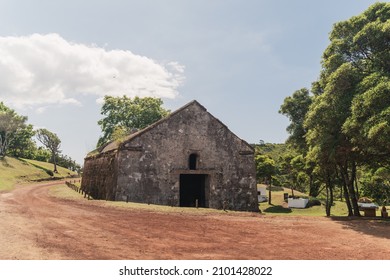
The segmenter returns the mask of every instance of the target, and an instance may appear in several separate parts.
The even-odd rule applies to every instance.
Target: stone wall
[[[236,136],[223,124],[206,111],[202,106],[195,102],[174,114],[121,145],[118,151],[118,176],[115,200],[127,200],[137,202],[179,206],[180,200],[180,175],[187,174],[205,174],[207,178],[206,197],[208,207],[220,209],[225,208],[234,210],[257,211],[257,196],[253,150],[247,143]],[[195,154],[197,159],[195,171],[190,169],[189,159],[191,154]]]
[[[116,150],[113,151],[99,154],[94,156],[88,157],[85,159],[84,164],[83,174],[81,188],[83,191],[89,193],[92,197],[96,199],[115,200],[115,195],[117,176],[117,167]]]

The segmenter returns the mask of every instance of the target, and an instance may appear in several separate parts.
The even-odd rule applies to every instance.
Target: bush
[[[319,199],[311,197],[309,197],[309,200],[307,205],[306,208],[309,208],[315,206],[321,206],[321,201]]]
[[[46,173],[50,176],[54,176],[54,175],[53,171],[49,170],[46,170]]]

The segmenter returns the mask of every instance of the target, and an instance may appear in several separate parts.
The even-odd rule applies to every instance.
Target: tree
[[[32,158],[34,157],[34,153],[36,149],[36,145],[32,138],[35,134],[35,132],[32,125],[30,124],[28,125],[24,125],[23,128],[18,129],[14,134],[13,137],[10,141],[9,146],[9,155],[16,157],[28,158]]]
[[[357,184],[356,173],[358,165],[367,164],[371,161],[377,161],[388,157],[390,150],[387,138],[390,134],[389,122],[390,118],[389,78],[390,72],[390,3],[376,3],[360,15],[339,23],[335,24],[330,36],[331,43],[325,51],[323,58],[323,68],[319,83],[324,91],[317,99],[317,107],[313,106],[312,115],[308,117],[308,126],[315,123],[314,118],[321,118],[326,117],[331,120],[328,124],[327,133],[315,140],[317,132],[311,133],[312,144],[324,146],[330,160],[335,162],[344,185],[344,193],[350,215],[360,216],[357,201],[358,194],[355,188]],[[321,111],[326,113],[321,115]]]
[[[303,167],[298,170],[296,175],[292,176],[294,178],[293,182],[297,182],[302,180],[295,180],[299,178],[303,178],[302,171],[306,174],[309,179],[309,196],[318,196],[318,185],[314,184],[314,178],[313,174],[314,168],[314,164],[309,160],[306,157],[308,150],[308,145],[306,139],[307,130],[304,124],[305,119],[313,100],[313,96],[311,96],[309,90],[305,88],[299,90],[294,92],[292,96],[285,98],[283,103],[280,108],[279,113],[280,113],[290,118],[290,125],[286,128],[290,135],[286,142],[294,150],[301,155],[300,161],[304,163],[304,169]]]
[[[310,106],[312,102],[312,97],[311,97],[308,89],[304,88],[294,92],[292,96],[285,98],[283,103],[280,108],[279,113],[287,116],[290,120],[290,125],[286,128],[290,135],[287,142],[304,154],[307,150],[307,144],[305,139],[306,133],[306,129],[304,125],[304,121]]]
[[[18,115],[15,111],[11,109],[6,106],[0,101],[0,157],[4,157],[10,144],[16,135],[21,129],[25,128],[25,124],[27,120],[27,117]]]
[[[126,134],[129,134],[132,129],[142,129],[168,115],[169,111],[162,107],[163,101],[159,98],[146,97],[144,98],[136,97],[132,99],[126,96],[121,97],[105,96],[104,99],[104,103],[101,110],[101,114],[106,116],[104,118],[98,121],[98,123],[101,127],[103,135],[99,139],[97,146],[100,146],[116,138],[113,137],[121,137]]]
[[[32,158],[32,159],[45,162],[49,162],[52,157],[51,152],[47,149],[43,147],[39,147],[34,150],[34,154]]]
[[[390,11],[390,3],[376,3],[361,14],[350,19],[335,24],[330,34],[330,43],[324,52],[322,62],[322,68],[319,79],[312,84],[313,99],[304,118],[303,126],[308,158],[316,164],[315,170],[319,174],[329,193],[331,202],[334,183],[341,179],[344,196],[350,215],[360,216],[357,200],[360,192],[357,187],[357,170],[359,166],[378,164],[384,166],[389,165],[390,145],[388,140],[390,136]],[[295,110],[287,110],[290,103],[286,102],[282,107],[281,112],[288,115],[292,121],[290,128],[291,138],[297,140],[294,133],[302,131],[300,127],[295,125],[294,120],[290,114]]]
[[[342,65],[325,80],[321,81],[325,86],[323,93],[315,98],[306,117],[305,124],[307,131],[306,137],[309,147],[310,158],[317,160],[317,164],[321,166],[321,169],[333,174],[328,167],[338,168],[340,174],[343,179],[344,192],[345,198],[350,215],[360,216],[357,201],[358,198],[354,188],[354,184],[356,179],[356,170],[358,153],[351,144],[350,139],[342,130],[343,125],[350,115],[350,109],[352,101],[355,95],[356,83],[358,74],[349,63]]]
[[[52,157],[54,168],[53,172],[58,172],[57,169],[57,157],[60,151],[59,150],[60,145],[61,141],[55,133],[53,133],[46,129],[38,129],[36,133],[37,138],[46,148],[50,150]]]
[[[272,177],[276,172],[276,168],[275,163],[273,159],[266,155],[257,155],[255,158],[257,174],[256,173],[258,179],[264,182],[269,185],[269,204],[271,204],[271,193]]]

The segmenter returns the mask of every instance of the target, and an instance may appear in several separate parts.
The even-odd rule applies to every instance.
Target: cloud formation
[[[4,100],[16,107],[29,106],[44,106],[52,104],[80,104],[78,97],[82,95],[94,95],[99,100],[105,95],[121,96],[126,95],[132,97],[136,95],[142,97],[147,96],[173,98],[178,94],[177,90],[184,79],[184,66],[176,62],[170,62],[164,65],[158,63],[147,57],[134,54],[127,50],[107,50],[103,48],[70,42],[66,40],[57,34],[34,34],[29,36],[15,37],[0,37],[0,100]]]

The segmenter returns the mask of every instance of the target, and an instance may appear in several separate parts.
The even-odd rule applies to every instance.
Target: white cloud
[[[177,62],[170,62],[165,65],[158,63],[147,57],[134,54],[127,50],[108,50],[95,46],[90,46],[69,42],[57,34],[42,35],[37,33],[29,36],[17,37],[0,37],[0,99],[4,100],[17,107],[29,106],[43,106],[51,104],[80,104],[77,98],[81,95],[95,95],[98,101],[105,95],[121,96],[126,95],[132,97],[137,95],[142,97],[147,96],[173,98],[178,95],[177,90],[184,80],[184,67]]]

